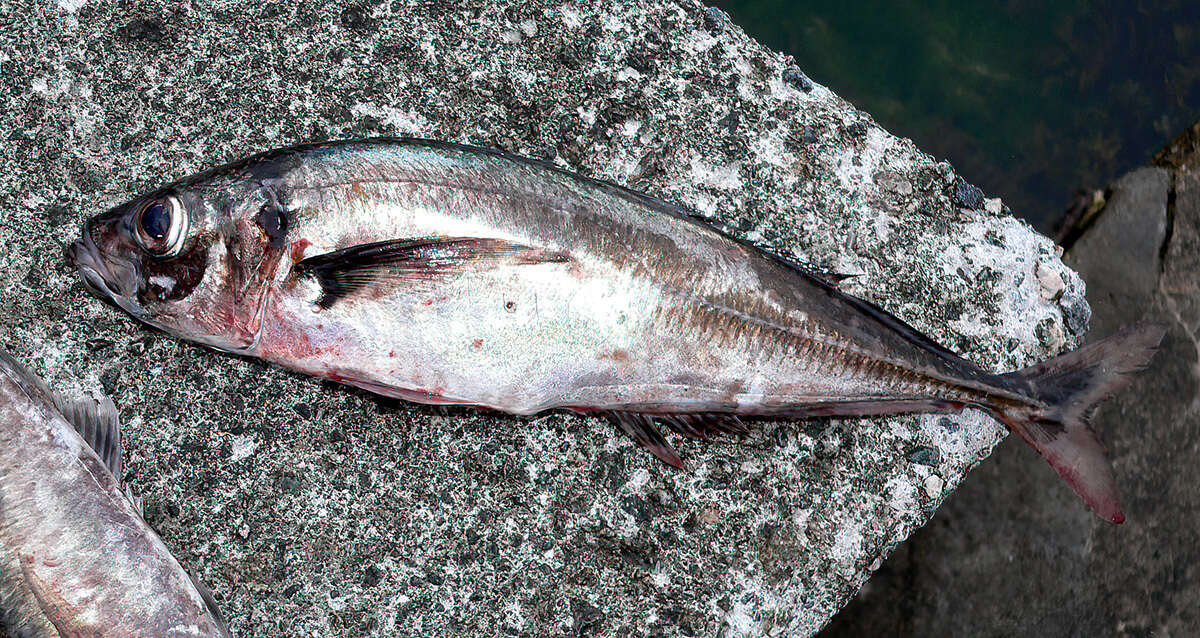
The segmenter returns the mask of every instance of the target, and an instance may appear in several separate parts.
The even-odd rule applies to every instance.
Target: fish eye
[[[181,247],[186,233],[187,217],[175,196],[168,195],[147,201],[140,207],[136,216],[136,236],[139,243],[147,252],[157,256],[170,256],[177,253]]]

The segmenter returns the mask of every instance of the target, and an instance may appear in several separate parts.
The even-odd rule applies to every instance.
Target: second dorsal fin
[[[0,374],[18,383],[30,397],[48,408],[52,407],[66,421],[70,424],[120,484],[123,461],[123,452],[120,441],[120,431],[119,414],[114,404],[106,396],[98,399],[86,398],[69,398],[49,388],[43,380],[19,362],[0,347]],[[140,515],[142,511],[142,499],[135,497],[127,487],[125,493]]]

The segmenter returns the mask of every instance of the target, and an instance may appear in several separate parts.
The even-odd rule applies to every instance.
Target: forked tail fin
[[[1165,327],[1157,324],[1134,324],[1106,339],[1042,363],[1003,376],[1047,406],[1043,408],[1025,406],[997,410],[997,416],[1038,451],[1098,516],[1115,523],[1124,522],[1111,464],[1089,423],[1098,403],[1125,385],[1133,374],[1145,368],[1165,334]]]

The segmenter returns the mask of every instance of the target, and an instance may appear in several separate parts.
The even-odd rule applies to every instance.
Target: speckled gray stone
[[[1127,389],[1100,407],[1091,423],[1110,451],[1127,521],[1114,527],[1076,507],[1077,497],[1016,437],[1002,444],[944,504],[933,521],[907,541],[822,634],[823,638],[962,636],[1104,636],[1132,638],[1193,635],[1200,624],[1200,591],[1195,574],[1200,555],[1200,447],[1196,443],[1200,420],[1200,338],[1200,176],[1195,170],[1200,154],[1180,144],[1169,173],[1160,168],[1139,168],[1111,183],[1108,203],[1066,256],[1088,283],[1097,319],[1086,340],[1094,343],[1135,320],[1158,322],[1169,330],[1158,353]]]
[[[239,636],[522,635],[803,635],[817,630],[855,592],[890,550],[922,523],[1004,434],[1001,426],[979,414],[769,424],[743,440],[678,444],[689,466],[681,472],[659,465],[596,419],[554,414],[529,419],[405,405],[182,343],[142,327],[86,294],[62,262],[62,247],[84,218],[158,184],[247,153],[294,142],[379,134],[415,134],[519,151],[687,205],[743,237],[815,267],[859,275],[845,284],[989,369],[1014,369],[1075,344],[1062,309],[1082,306],[1082,283],[1061,263],[1051,243],[1008,215],[995,199],[972,211],[952,203],[958,176],[819,85],[797,82],[793,64],[691,1],[466,3],[444,2],[138,4],[136,11],[75,0],[0,5],[0,90],[7,141],[1,148],[0,315],[5,345],[61,388],[83,392],[108,388],[122,411],[129,457],[125,479],[146,497],[148,517],[180,559],[212,587]],[[1057,277],[1065,287],[1048,296],[1039,282]]]

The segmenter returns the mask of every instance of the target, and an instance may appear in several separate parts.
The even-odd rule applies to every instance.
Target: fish
[[[0,348],[0,635],[24,638],[153,636],[167,638],[231,637],[210,592],[181,566],[143,517],[141,500],[119,481],[123,463],[117,410],[109,399],[69,398],[53,391],[5,351]]]
[[[682,459],[662,433],[664,428],[694,439],[748,432],[752,420],[872,416],[982,409],[1032,445],[1098,516],[1119,524],[1124,518],[1110,462],[1088,422],[1096,405],[1147,365],[1165,332],[1158,324],[1134,324],[1107,339],[1022,370],[1001,374],[980,369],[873,303],[842,292],[836,276],[809,269],[736,238],[676,206],[626,188],[515,154],[447,142],[409,138],[371,138],[316,143],[271,150],[176,181],[86,220],[66,256],[90,291],[145,323],[187,340],[391,397],[424,404],[474,406],[520,416],[558,410],[607,416],[620,430],[669,466],[683,467]]]

